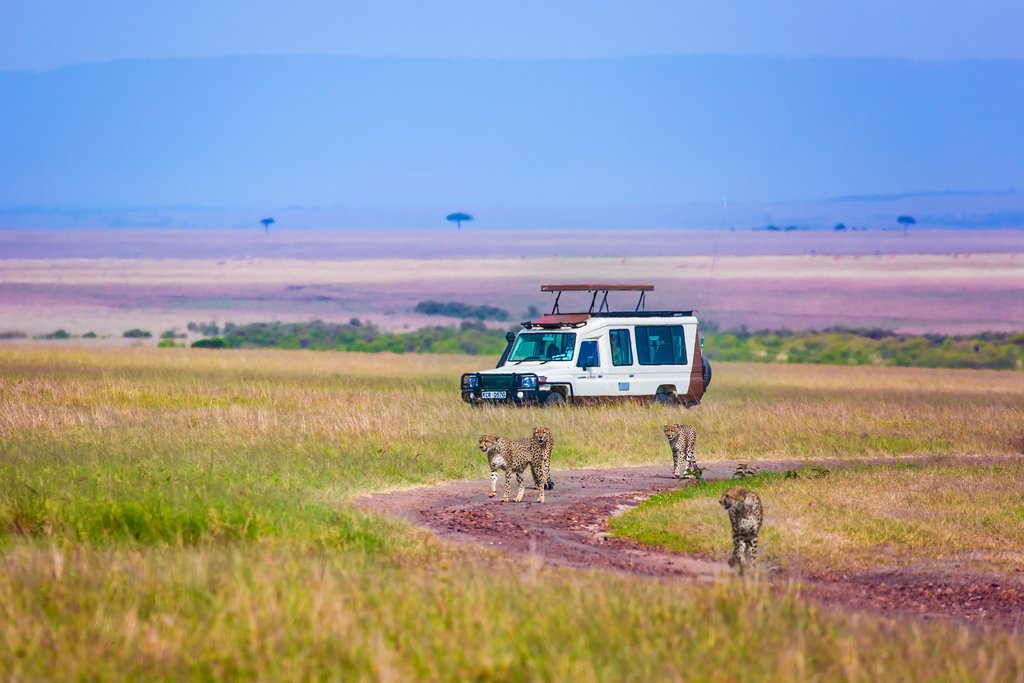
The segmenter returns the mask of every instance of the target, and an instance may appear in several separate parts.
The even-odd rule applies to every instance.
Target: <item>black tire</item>
[[[676,395],[671,392],[659,392],[655,394],[654,401],[655,404],[664,405],[673,405],[677,403]]]
[[[710,385],[712,378],[712,370],[711,365],[706,358],[702,358],[702,370],[704,387],[705,391]]]
[[[544,399],[544,407],[564,407],[566,403],[565,397],[560,393],[556,391],[550,391]]]

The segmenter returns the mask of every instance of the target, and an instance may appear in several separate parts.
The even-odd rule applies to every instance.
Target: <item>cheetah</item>
[[[724,492],[719,501],[728,513],[730,518],[733,538],[733,550],[729,563],[729,567],[738,567],[739,575],[743,576],[748,569],[752,568],[756,560],[758,534],[763,520],[762,502],[757,494],[744,488],[733,487]]]
[[[538,427],[533,430],[531,460],[531,471],[535,483],[542,492],[540,502],[543,502],[543,491],[552,489],[554,484],[550,476],[550,463],[551,455],[554,445],[554,438],[551,430],[545,427]]]
[[[543,503],[545,496],[546,472],[541,461],[535,462],[535,457],[543,459],[544,445],[532,436],[528,439],[514,440],[491,434],[483,434],[479,440],[480,451],[487,454],[491,472],[491,484],[487,497],[494,497],[496,493],[496,486],[499,468],[505,470],[505,481],[502,502],[509,502],[512,475],[516,477],[519,487],[515,502],[521,501],[525,491],[523,473],[527,466],[531,467],[532,474],[540,489],[538,502]]]
[[[680,478],[680,468],[685,459],[686,467],[682,479],[696,479],[697,468],[695,458],[696,430],[689,425],[681,424],[666,424],[663,430],[672,450],[674,467],[673,472],[673,477]]]

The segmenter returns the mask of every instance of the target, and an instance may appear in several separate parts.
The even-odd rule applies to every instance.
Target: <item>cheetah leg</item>
[[[521,502],[523,496],[525,491],[525,484],[523,474],[523,472],[517,472],[516,475],[517,481],[519,488],[515,500],[516,503]]]
[[[545,488],[547,477],[543,467],[539,467],[531,462],[530,466],[533,479],[540,491],[538,502],[543,504],[545,501]]]
[[[747,546],[748,566],[753,567],[756,561],[758,540],[757,536],[755,535],[748,540]]]
[[[731,567],[736,567],[739,562],[740,552],[741,554],[740,545],[741,541],[737,538],[734,538],[734,541],[732,553],[728,561],[728,565]]]
[[[696,470],[697,468],[695,458],[695,445],[692,441],[688,447],[686,452],[687,472],[691,477],[695,477]]]
[[[737,555],[737,563],[740,577],[744,577],[750,568],[750,563],[751,543],[749,537],[744,537],[738,540]]]
[[[505,479],[503,495],[501,502],[509,502],[509,498],[511,489],[512,472],[506,469],[505,475]]]
[[[496,488],[498,475],[497,470],[491,470],[491,479],[490,488],[488,493],[488,497],[494,498],[496,494]]]
[[[680,477],[680,468],[679,455],[677,450],[673,448],[673,475],[676,479]]]
[[[547,487],[550,480],[550,462],[546,458],[543,463],[541,492],[539,502],[544,503],[546,499],[544,498]]]

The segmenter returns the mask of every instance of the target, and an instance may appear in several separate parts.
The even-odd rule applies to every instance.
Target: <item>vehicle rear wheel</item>
[[[544,401],[544,405],[547,407],[563,407],[566,403],[565,397],[560,393],[556,391],[549,392]]]
[[[672,392],[663,392],[655,393],[654,401],[656,404],[665,405],[672,405],[677,403],[676,395]]]

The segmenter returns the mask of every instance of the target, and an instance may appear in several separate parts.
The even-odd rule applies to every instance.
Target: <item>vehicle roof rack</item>
[[[593,294],[590,306],[586,314],[595,314],[595,304],[597,308],[596,313],[611,313],[607,300],[609,291],[634,291],[641,292],[633,312],[640,312],[644,305],[646,292],[654,290],[654,285],[634,283],[630,284],[622,283],[570,283],[568,284],[547,284],[541,285],[541,292],[555,292],[556,296],[550,316],[560,315],[559,302],[562,293],[566,291],[585,291]],[[601,303],[597,305],[597,295],[602,294]]]

